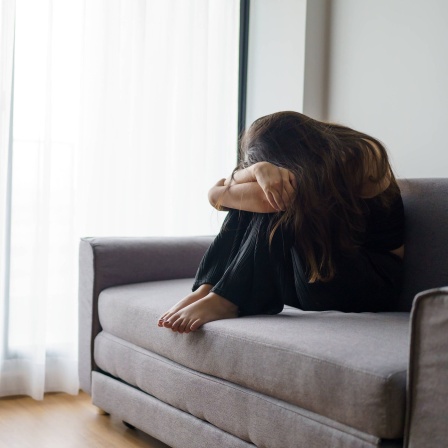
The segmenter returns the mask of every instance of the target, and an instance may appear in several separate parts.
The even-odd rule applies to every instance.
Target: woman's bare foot
[[[165,319],[164,326],[174,331],[181,333],[188,333],[196,330],[206,323],[211,321],[229,318],[235,318],[238,314],[238,307],[231,302],[215,293],[211,292],[205,297],[183,308],[172,315],[169,319]]]
[[[183,308],[203,298],[208,295],[213,286],[214,285],[208,284],[202,284],[198,289],[187,296],[183,299],[178,302],[171,308],[160,317],[158,321],[158,327],[164,327],[164,322],[177,312]]]

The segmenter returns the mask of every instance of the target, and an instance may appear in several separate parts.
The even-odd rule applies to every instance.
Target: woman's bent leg
[[[224,273],[227,267],[239,249],[253,214],[236,210],[230,210],[219,233],[205,254],[199,266],[191,293],[187,296],[178,302],[160,317],[157,326],[171,328],[172,324],[170,318],[177,312],[189,305],[205,297],[209,294],[211,289],[220,279]]]
[[[228,266],[224,274],[211,290],[230,301],[238,306],[240,315],[267,314],[275,314],[282,311],[284,304],[296,304],[296,298],[292,265],[290,258],[290,248],[293,243],[291,236],[285,229],[278,229],[269,243],[269,238],[272,228],[273,214],[253,214],[251,222],[247,229],[242,245],[236,255]]]
[[[183,308],[168,319],[167,326],[175,331],[183,332],[194,331],[206,322],[243,315],[256,314],[274,314],[282,311],[284,303],[295,304],[296,300],[290,250],[292,239],[283,229],[279,229],[270,244],[269,237],[271,228],[272,214],[245,214],[244,218],[250,218],[250,222],[244,221],[244,235],[237,231],[238,238],[228,238],[232,244],[222,245],[223,252],[217,250],[225,238],[218,238],[205,256],[198,273],[195,288],[204,281],[212,284],[220,277],[207,296]]]
[[[246,234],[253,218],[253,213],[236,210],[230,210],[225,220],[219,233],[205,254],[198,268],[192,290],[197,290],[201,285],[206,284],[216,285],[222,277],[229,266],[240,250],[243,243],[246,238]]]

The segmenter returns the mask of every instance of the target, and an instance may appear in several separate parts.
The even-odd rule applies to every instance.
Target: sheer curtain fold
[[[123,2],[115,0],[109,3],[106,17],[94,2],[86,4],[85,41],[83,59],[83,103],[81,160],[89,160],[89,166],[82,166],[84,177],[81,209],[103,207],[109,211],[93,223],[81,223],[96,234],[106,232],[132,234],[187,234],[208,233],[217,227],[217,218],[208,205],[206,190],[236,164],[236,126],[239,2],[226,0],[152,1],[134,4],[132,8],[123,8]],[[130,176],[138,187],[133,190],[133,200],[141,205],[138,219],[125,225],[122,216],[134,213],[134,203],[129,201],[128,190],[121,180]],[[86,107],[96,95],[103,114]],[[93,69],[102,58],[102,68]],[[98,171],[109,180],[97,176]],[[182,215],[182,226],[177,222]],[[92,216],[86,210],[82,215]]]
[[[9,293],[10,249],[10,224],[11,192],[12,156],[11,152],[12,138],[12,110],[13,88],[14,48],[15,0],[6,0],[0,3],[0,330],[0,359],[4,360],[7,350],[7,340],[9,305],[5,298]]]
[[[129,236],[210,234],[218,230],[221,220],[207,203],[207,189],[215,182],[229,173],[236,162],[239,0],[88,0],[3,0],[1,10],[1,50],[0,61],[2,96],[0,131],[0,201],[2,226],[9,218],[11,222],[9,273],[5,267],[6,238],[3,226],[0,250],[2,268],[1,324],[0,395],[26,394],[40,399],[45,391],[77,392],[77,254],[79,238],[83,236]],[[3,106],[11,97],[13,35],[12,31],[14,2],[16,6],[16,28],[14,86],[14,124],[11,208],[8,212],[8,192],[5,169],[9,147],[3,130],[8,128],[12,114]],[[10,286],[6,293],[3,286],[6,276]]]

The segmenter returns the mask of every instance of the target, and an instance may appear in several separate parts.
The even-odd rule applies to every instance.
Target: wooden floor
[[[138,430],[132,430],[124,426],[122,422],[111,416],[99,414],[98,409],[91,404],[89,395],[82,393],[76,397],[64,394],[46,394],[44,401],[36,401],[28,397],[6,397],[0,399],[0,448],[94,448],[98,447],[113,448],[143,447],[148,448],[169,448],[168,446]]]

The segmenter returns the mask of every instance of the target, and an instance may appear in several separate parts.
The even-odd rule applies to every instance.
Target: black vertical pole
[[[240,22],[239,45],[239,77],[238,100],[238,137],[240,137],[246,126],[246,111],[247,89],[248,54],[250,7],[250,0],[240,0]]]

